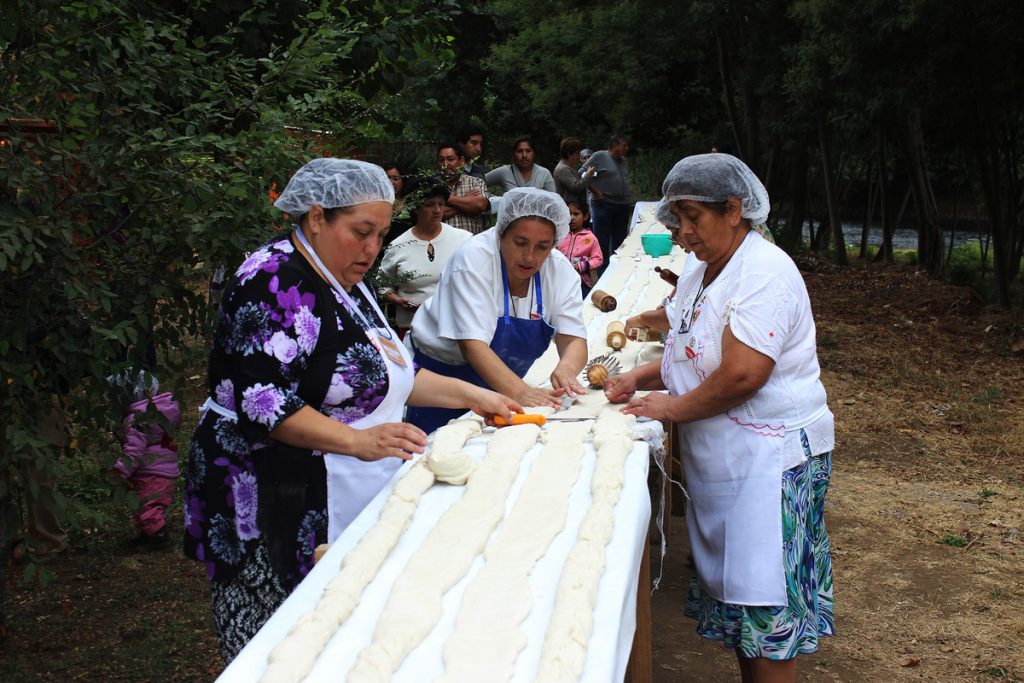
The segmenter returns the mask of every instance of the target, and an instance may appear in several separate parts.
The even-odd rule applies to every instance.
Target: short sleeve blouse
[[[433,296],[420,307],[413,319],[412,327],[414,344],[427,356],[446,363],[458,365],[465,363],[458,346],[458,341],[472,339],[491,344],[499,318],[504,312],[504,293],[501,276],[499,243],[496,230],[492,228],[466,242],[448,262]],[[543,318],[560,334],[586,338],[586,329],[582,315],[583,304],[578,275],[562,253],[554,248],[539,270],[543,303]],[[532,285],[529,296],[515,301],[515,310],[510,310],[510,315],[526,318],[537,312]]]

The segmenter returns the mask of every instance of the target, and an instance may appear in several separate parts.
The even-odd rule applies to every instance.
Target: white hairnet
[[[310,161],[296,171],[274,205],[281,210],[294,216],[307,213],[314,204],[325,208],[341,208],[374,201],[394,202],[394,188],[384,170],[379,166],[362,161],[332,158],[319,158]]]
[[[663,184],[664,199],[668,202],[683,200],[717,203],[735,197],[741,201],[741,215],[752,223],[760,223],[766,220],[770,210],[769,198],[765,187],[752,171],[739,158],[723,153],[710,153],[687,157],[677,162],[667,175]]]
[[[523,187],[511,189],[502,196],[495,227],[499,238],[503,235],[511,223],[522,217],[536,217],[550,221],[555,227],[555,246],[561,243],[569,231],[570,213],[565,201],[556,193],[536,188]]]
[[[678,220],[671,210],[669,202],[663,197],[657,204],[655,208],[655,219],[670,230],[678,229],[679,225]]]

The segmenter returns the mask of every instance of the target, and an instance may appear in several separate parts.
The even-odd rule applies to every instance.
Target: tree
[[[232,261],[270,236],[281,219],[271,211],[267,193],[310,155],[350,151],[378,134],[381,109],[391,93],[443,69],[451,55],[445,25],[458,6],[453,0],[384,0],[339,4],[327,2],[222,2],[148,4],[117,0],[85,2],[6,3],[0,50],[0,139],[0,304],[5,322],[0,334],[0,419],[5,437],[0,444],[0,542],[6,552],[18,524],[18,491],[38,484],[24,474],[29,461],[58,480],[65,472],[60,451],[38,439],[34,427],[55,402],[66,403],[85,434],[105,432],[117,410],[101,399],[107,375],[127,366],[144,367],[150,343],[161,351],[173,377],[176,353],[206,332],[207,311],[201,285],[215,264]],[[203,11],[219,18],[216,24],[197,22]]]

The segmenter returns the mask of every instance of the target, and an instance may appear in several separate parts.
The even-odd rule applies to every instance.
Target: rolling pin
[[[659,267],[655,267],[654,271],[658,273],[660,278],[674,287],[678,284],[678,277],[673,271]]]
[[[626,344],[627,338],[623,321],[614,321],[608,324],[607,330],[606,345],[615,350],[621,350]]]
[[[615,298],[603,290],[594,290],[591,295],[591,301],[600,311],[609,312],[615,310],[617,303]]]

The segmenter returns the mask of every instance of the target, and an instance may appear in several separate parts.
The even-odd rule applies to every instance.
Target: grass
[[[1009,678],[1009,671],[1001,666],[990,666],[982,672],[987,676],[995,678]]]
[[[959,535],[947,535],[940,539],[938,543],[956,547],[966,547],[969,543],[968,539]]]
[[[974,397],[973,401],[978,404],[984,406],[989,406],[994,403],[1000,403],[1004,401],[1005,397],[1001,389],[995,385],[989,384],[984,391]]]

